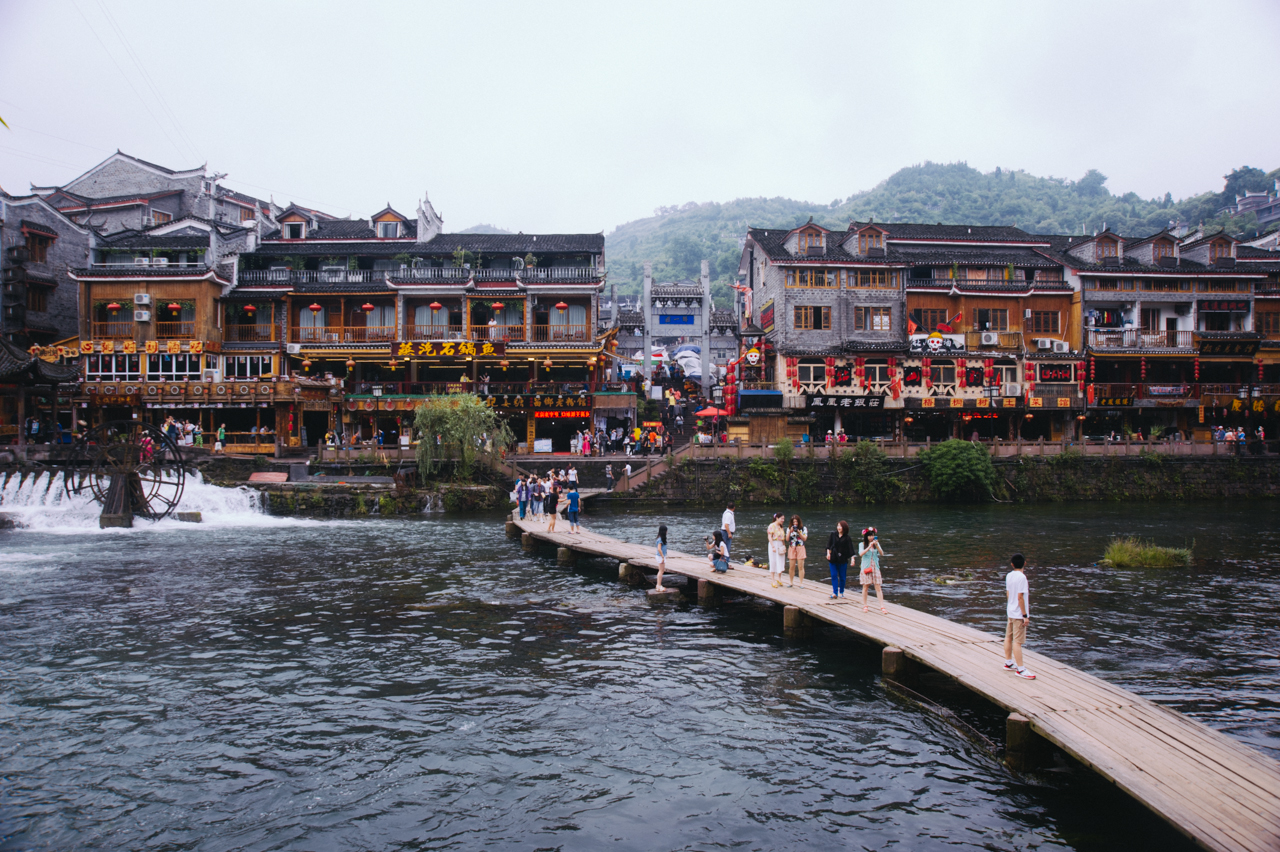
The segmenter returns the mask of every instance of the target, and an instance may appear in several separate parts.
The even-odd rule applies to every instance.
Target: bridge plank
[[[723,589],[798,608],[812,617],[848,631],[879,645],[901,647],[908,655],[1010,711],[1028,716],[1034,730],[1112,782],[1207,849],[1235,852],[1280,848],[1280,763],[1222,732],[1038,652],[1024,650],[1025,663],[1040,675],[1035,682],[1019,679],[1003,668],[1003,637],[890,602],[886,616],[874,604],[868,613],[861,612],[860,587],[853,584],[845,601],[831,602],[825,576],[812,577],[803,588],[773,588],[767,570],[738,564],[727,574],[716,574],[703,555],[670,552],[667,561],[667,573],[708,580]],[[657,570],[652,548],[591,533],[545,532],[545,523],[518,522],[519,527],[541,541]]]

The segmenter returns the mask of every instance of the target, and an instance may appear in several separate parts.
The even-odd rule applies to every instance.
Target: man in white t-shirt
[[[1029,621],[1029,583],[1023,570],[1025,561],[1022,554],[1016,552],[1010,559],[1011,570],[1006,576],[1006,593],[1007,597],[1006,610],[1007,619],[1004,643],[1005,669],[1013,671],[1019,676],[1026,679],[1035,679],[1036,675],[1023,666],[1022,646],[1026,639],[1026,632]]]
[[[736,526],[734,510],[735,506],[734,502],[729,502],[722,516],[722,529],[724,533],[724,541],[726,553],[730,550],[733,536],[736,531]]]

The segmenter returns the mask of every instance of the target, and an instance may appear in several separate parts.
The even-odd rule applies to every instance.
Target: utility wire
[[[168,141],[175,151],[180,152],[180,148],[163,124],[156,116],[150,105],[138,90],[131,79],[125,72],[123,68],[108,48],[81,8],[77,0],[73,0],[73,4],[88,28],[117,69],[121,76],[133,91],[138,100],[146,110],[158,128]]]
[[[162,109],[165,113],[195,159],[204,159],[170,107],[151,77],[145,66],[139,59],[124,32],[118,24],[103,0],[98,0],[98,4],[103,14],[114,31],[144,81],[151,90]]]

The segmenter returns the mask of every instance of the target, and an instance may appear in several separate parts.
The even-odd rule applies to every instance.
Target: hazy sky
[[[526,232],[597,232],[650,214],[657,206],[765,195],[827,202],[871,187],[905,165],[962,160],[986,172],[998,166],[1075,179],[1097,167],[1114,193],[1180,197],[1221,187],[1221,175],[1244,163],[1269,170],[1280,165],[1280,2],[845,2],[841,3],[591,2],[152,2],[104,0],[0,0],[0,118],[0,186],[14,194],[69,180],[117,149],[179,169],[206,163],[242,191],[366,218],[388,202],[408,214],[426,189],[451,231],[483,222]]]

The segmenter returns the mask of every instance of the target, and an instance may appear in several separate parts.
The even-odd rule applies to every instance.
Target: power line
[[[170,107],[151,77],[145,66],[139,59],[123,31],[118,24],[103,0],[98,0],[98,5],[145,82],[150,88],[156,99],[187,146],[190,153],[197,159],[204,159]]]
[[[73,5],[84,21],[94,37],[130,87],[139,101],[176,152],[181,150],[163,124],[159,121],[148,102],[142,95],[103,41],[81,8],[77,0],[73,0]]]

